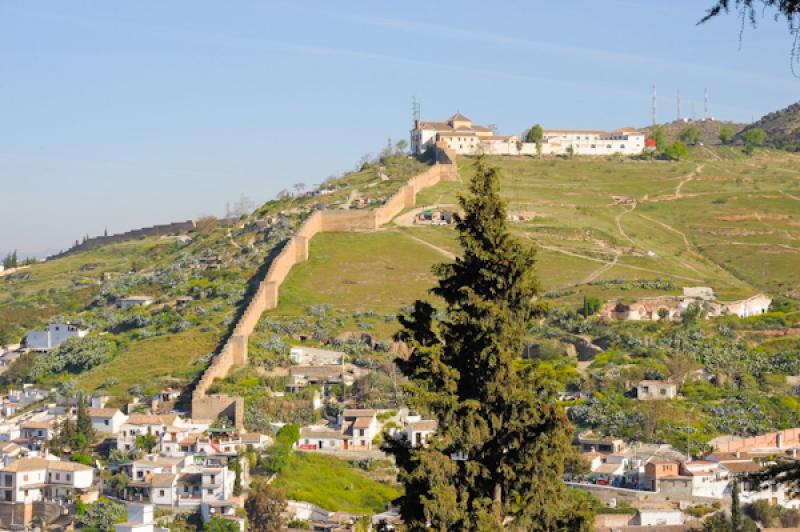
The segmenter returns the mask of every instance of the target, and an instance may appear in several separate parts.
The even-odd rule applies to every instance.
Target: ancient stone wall
[[[225,378],[232,367],[246,365],[248,337],[254,330],[263,312],[277,307],[279,300],[279,288],[295,264],[306,261],[308,257],[310,240],[319,232],[364,231],[373,231],[416,203],[416,193],[421,189],[435,185],[440,181],[457,180],[458,176],[454,154],[442,146],[437,146],[437,164],[412,179],[376,210],[316,211],[304,222],[293,237],[287,241],[280,253],[274,257],[266,274],[244,310],[232,334],[197,382],[192,397],[192,416],[201,419],[214,419],[231,411],[232,399],[226,396],[206,396],[215,378]]]
[[[720,441],[714,444],[714,450],[718,452],[732,452],[741,451],[745,452],[755,449],[784,448],[792,447],[800,445],[800,428],[793,428],[785,430],[749,437],[738,437]]]
[[[104,245],[134,240],[152,236],[174,235],[196,230],[196,220],[189,220],[184,222],[178,222],[137,229],[113,235],[93,237],[68,250],[52,256],[48,259],[54,259],[72,253],[92,249]]]

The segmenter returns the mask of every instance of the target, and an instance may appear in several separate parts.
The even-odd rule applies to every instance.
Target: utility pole
[[[656,116],[657,100],[656,87],[655,82],[652,86],[651,110],[652,112],[652,125],[655,126],[656,124]]]

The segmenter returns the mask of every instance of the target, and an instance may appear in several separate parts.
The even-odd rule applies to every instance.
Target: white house
[[[657,509],[640,509],[636,518],[635,523],[641,526],[657,526],[680,525],[684,524],[684,516],[681,510]]]
[[[92,486],[94,478],[94,468],[76,463],[35,457],[19,459],[0,470],[2,496],[0,500],[11,502],[21,502],[28,503],[48,498],[66,499],[77,492],[88,490]]]
[[[140,435],[153,434],[158,442],[169,426],[182,426],[183,422],[176,414],[160,415],[132,414],[128,418],[120,427],[117,439],[117,448],[123,450],[129,451],[134,449],[136,444],[136,437]]]
[[[289,359],[295,364],[311,366],[324,365],[341,365],[344,363],[345,355],[343,352],[300,346],[295,346],[290,349]]]
[[[762,314],[768,312],[773,299],[763,294],[757,294],[746,299],[732,302],[723,302],[717,305],[716,312],[723,315],[728,314],[732,314],[743,318]]]
[[[300,431],[300,438],[294,447],[304,450],[339,450],[344,448],[344,436],[341,431],[327,428],[304,427]]]
[[[406,439],[410,442],[412,446],[426,445],[430,437],[437,429],[438,423],[434,420],[421,420],[417,421],[409,422],[406,427],[405,434]]]
[[[32,331],[28,333],[25,339],[25,346],[34,351],[44,352],[57,347],[67,339],[75,337],[84,337],[89,333],[89,329],[78,324],[64,323],[57,322],[49,324],[47,331]]]
[[[674,399],[677,395],[677,385],[674,383],[664,381],[652,380],[643,380],[638,383],[637,388],[637,399],[642,401],[651,400],[663,400]]]
[[[126,310],[138,306],[145,307],[151,305],[154,301],[154,297],[147,295],[133,295],[125,297],[119,299],[118,302],[119,307]]]
[[[369,409],[345,409],[340,416],[339,423],[342,433],[345,437],[344,442],[344,449],[364,450],[368,450],[372,449],[372,441],[378,433],[377,411]]]
[[[116,434],[119,432],[123,424],[127,421],[128,417],[118,409],[112,408],[88,408],[88,414],[91,420],[93,429],[99,433]]]

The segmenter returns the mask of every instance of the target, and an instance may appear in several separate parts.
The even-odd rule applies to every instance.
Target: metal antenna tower
[[[681,102],[680,89],[678,89],[677,92],[677,120],[680,121],[681,119]]]
[[[709,105],[708,88],[704,89],[704,120],[708,120],[709,118]]]
[[[412,115],[413,119],[415,122],[420,119],[420,105],[415,96],[412,96]]]
[[[657,85],[653,84],[652,89],[651,107],[652,115],[652,125],[655,126],[656,124],[656,117],[657,99],[656,86]]]

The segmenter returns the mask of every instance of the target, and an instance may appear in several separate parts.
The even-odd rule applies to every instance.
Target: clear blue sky
[[[659,90],[659,121],[674,119],[676,89],[683,93],[685,114],[701,116],[703,87],[710,89],[712,114],[717,118],[747,121],[799,99],[800,83],[789,70],[790,38],[784,26],[766,19],[757,30],[746,30],[740,52],[737,17],[729,16],[696,28],[708,0],[511,1],[507,2],[429,0],[425,2],[327,1],[139,1],[133,2],[0,0],[0,251],[16,248],[26,254],[67,247],[76,238],[194,217],[203,214],[220,214],[243,194],[260,203],[297,181],[311,184],[351,168],[360,155],[378,152],[388,139],[406,138],[411,124],[411,97],[418,97],[424,119],[443,119],[458,110],[480,123],[496,124],[502,134],[518,133],[535,121],[547,127],[608,128],[649,124],[651,83]]]

